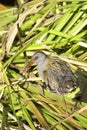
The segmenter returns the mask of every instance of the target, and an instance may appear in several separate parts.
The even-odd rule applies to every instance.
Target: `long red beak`
[[[34,61],[32,59],[29,63],[25,64],[24,68],[23,68],[22,72],[26,72],[25,71],[27,72],[30,68],[33,63],[34,65]]]

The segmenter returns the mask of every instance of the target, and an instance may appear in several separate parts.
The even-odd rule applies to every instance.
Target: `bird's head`
[[[37,65],[44,62],[48,57],[44,52],[40,51],[36,51],[33,55],[31,61],[32,62],[33,62]]]
[[[31,65],[35,63],[37,66],[40,65],[42,65],[48,57],[44,52],[40,51],[36,51],[33,55],[30,62],[26,64],[24,68],[25,68],[26,72],[31,66]]]

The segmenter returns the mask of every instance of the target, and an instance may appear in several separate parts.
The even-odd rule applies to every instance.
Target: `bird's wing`
[[[44,78],[46,85],[50,90],[57,93],[62,94],[69,92],[76,88],[76,81],[75,77],[69,67],[66,63],[66,62],[59,60],[61,59],[55,58],[53,59],[51,59],[48,63],[46,67],[43,72],[44,72]]]

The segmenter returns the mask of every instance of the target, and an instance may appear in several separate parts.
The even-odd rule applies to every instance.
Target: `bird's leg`
[[[78,104],[82,105],[81,104],[81,101],[82,95],[83,94],[79,93],[75,95],[77,96],[73,99],[75,99],[75,103],[72,109],[71,108],[72,113],[77,110],[75,109],[78,109]]]
[[[39,80],[38,85],[40,92],[41,95],[45,95],[44,92],[44,90],[42,81],[40,81]]]
[[[64,97],[64,95],[62,95],[62,99],[65,107],[66,117],[68,115],[68,111],[66,110],[68,110],[66,101]]]

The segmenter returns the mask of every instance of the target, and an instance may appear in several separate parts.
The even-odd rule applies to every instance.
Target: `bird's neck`
[[[43,72],[45,67],[48,62],[48,58],[40,62],[39,63],[37,66],[37,69],[39,74],[43,79],[44,75],[43,77]]]

